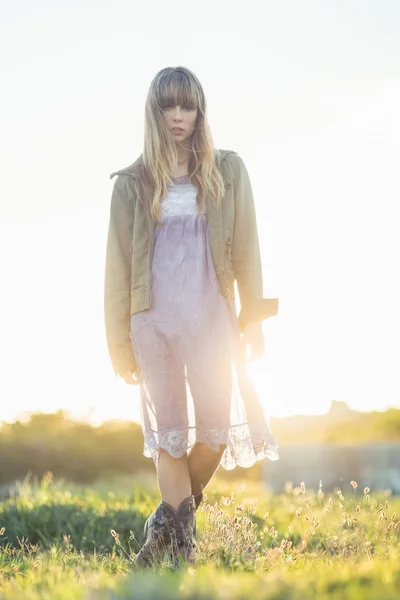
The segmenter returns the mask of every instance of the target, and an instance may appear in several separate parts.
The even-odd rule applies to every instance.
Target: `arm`
[[[119,175],[114,184],[111,200],[109,225],[106,252],[104,292],[104,313],[107,345],[114,371],[117,375],[128,370],[135,371],[136,367],[130,336],[130,300],[131,278],[131,247],[133,232],[133,205],[128,196],[125,177]]]

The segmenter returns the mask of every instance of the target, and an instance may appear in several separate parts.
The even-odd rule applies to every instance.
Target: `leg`
[[[222,434],[225,430],[228,437],[232,396],[232,361],[225,335],[223,336],[224,322],[209,331],[207,329],[201,330],[198,334],[193,345],[198,351],[195,355],[189,347],[186,356],[187,377],[193,399],[197,427],[201,430],[219,430]],[[225,443],[219,445],[219,451],[214,451],[207,443],[197,442],[188,454],[190,475],[192,484],[192,492],[196,498],[208,484],[219,465],[226,447]]]
[[[158,483],[163,500],[176,509],[179,505],[182,498],[186,498],[191,492],[195,497],[195,509],[196,511],[202,499],[202,490],[207,485],[219,463],[220,459],[209,447],[205,447],[203,452],[203,444],[196,444],[192,449],[188,460],[188,454],[180,459],[174,459],[166,452],[160,448],[158,464]],[[151,534],[151,530],[154,524],[154,520],[160,512],[162,508],[161,502],[157,508],[149,517],[145,523],[144,530],[144,534],[146,538]],[[196,525],[194,522],[194,532],[196,532]],[[198,477],[195,476],[199,470]],[[187,479],[189,475],[189,486]]]
[[[219,465],[226,446],[221,444],[219,452],[212,451],[212,448],[205,444],[201,443],[196,443],[188,455],[188,461],[190,476],[192,494],[197,498],[207,486]]]
[[[171,557],[176,567],[179,563],[179,555],[183,556],[184,560],[190,562],[194,562],[195,542],[194,536],[195,530],[195,506],[194,499],[191,493],[191,484],[189,472],[187,454],[178,459],[173,457],[165,450],[160,447],[158,456],[157,473],[162,500],[156,510],[147,521],[145,528],[146,541],[133,562],[135,567],[147,567],[153,565],[154,561],[161,558],[167,550],[172,549]]]
[[[143,432],[153,446],[155,441],[169,448],[171,453],[159,447],[156,464],[158,482],[162,499],[156,510],[146,522],[144,533],[146,541],[134,559],[134,567],[149,567],[164,556],[165,552],[170,550],[172,542],[182,540],[185,527],[188,531],[193,520],[194,512],[187,458],[187,454],[177,459],[172,457],[172,453],[182,447],[182,440],[178,439],[180,430],[184,436],[188,426],[186,390],[184,367],[167,335],[153,325],[147,327],[139,325],[135,331],[135,347],[142,351],[137,353],[141,374],[141,396],[143,420]],[[169,433],[177,431],[177,437]]]
[[[189,471],[187,454],[179,458],[173,458],[165,449],[160,449],[157,469],[158,483],[162,498],[166,502],[176,510],[184,499],[191,495],[192,491]]]
[[[174,516],[168,523],[171,540],[171,557],[176,567],[179,563],[179,554],[185,561],[194,562],[196,524],[195,519],[195,505],[191,490],[192,490],[187,453],[179,458],[173,458],[165,449],[160,448],[157,468],[158,482],[162,498],[162,506],[164,511],[170,508],[174,509]]]

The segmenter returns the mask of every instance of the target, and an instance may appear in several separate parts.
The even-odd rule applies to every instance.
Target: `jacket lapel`
[[[224,269],[224,254],[225,250],[224,245],[224,227],[222,205],[223,197],[219,206],[217,208],[209,192],[206,197],[206,217],[211,251],[217,274]],[[221,173],[225,184],[229,184],[232,182],[227,178],[224,162],[225,156],[230,152],[225,150],[220,150],[221,156]]]

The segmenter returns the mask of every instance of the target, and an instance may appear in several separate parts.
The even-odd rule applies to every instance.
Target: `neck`
[[[188,162],[191,152],[179,145],[177,147],[177,157],[178,165],[184,164],[184,163]]]

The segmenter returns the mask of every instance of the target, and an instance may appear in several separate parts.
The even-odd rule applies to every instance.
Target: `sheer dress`
[[[250,382],[244,379],[239,386],[238,370],[243,370],[243,362],[239,358],[243,350],[234,300],[227,300],[222,294],[213,263],[209,242],[206,219],[198,212],[196,202],[197,188],[189,182],[188,175],[174,179],[161,203],[161,223],[156,226],[151,276],[152,302],[151,309],[131,315],[131,339],[139,374],[142,426],[144,437],[144,455],[158,462],[158,448],[163,448],[176,458],[181,457],[197,442],[204,442],[217,451],[221,443],[226,445],[220,465],[229,470],[238,466],[247,467],[264,458],[279,460],[278,445],[272,434],[258,397]]]

